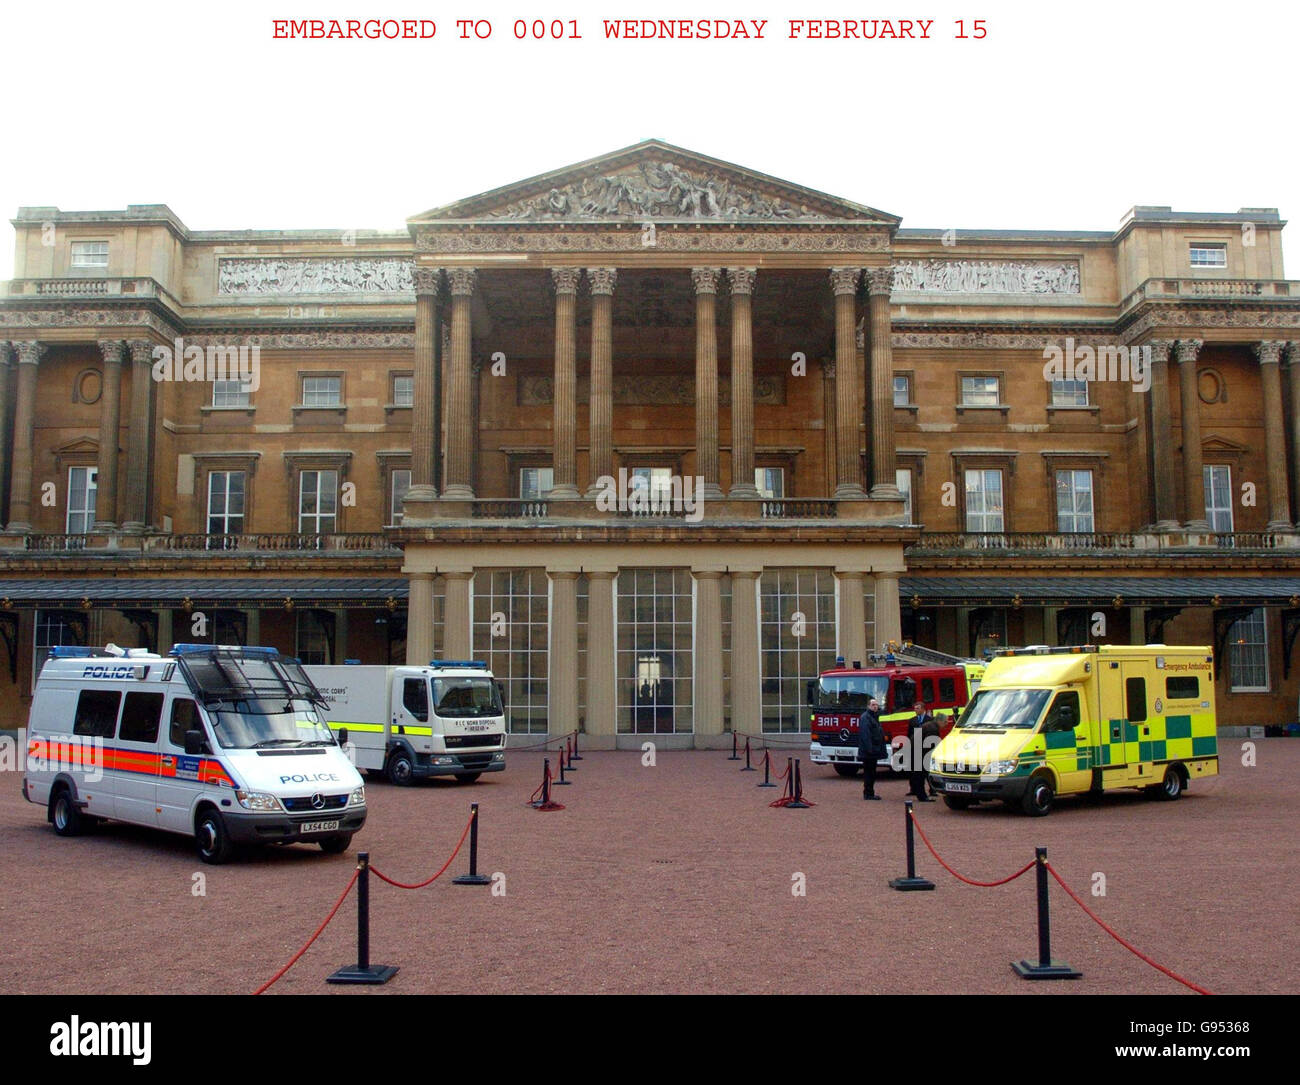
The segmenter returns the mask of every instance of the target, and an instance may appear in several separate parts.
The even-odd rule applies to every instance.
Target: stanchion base
[[[491,884],[491,880],[487,875],[479,874],[470,875],[468,874],[452,878],[453,884],[462,885],[487,885]]]
[[[327,983],[334,984],[345,984],[380,985],[389,981],[399,970],[399,966],[385,965],[372,965],[367,968],[363,969],[354,964],[339,969],[327,977]]]
[[[1026,960],[1012,963],[1011,967],[1022,979],[1031,980],[1077,979],[1082,977],[1082,973],[1063,963],[1052,962],[1047,965],[1032,963]]]
[[[728,761],[739,761],[743,759],[736,755],[732,755],[727,758]]]
[[[570,761],[576,761],[585,759],[581,755],[575,752],[570,758]]]
[[[755,785],[760,788],[774,788],[778,786],[776,783],[766,782]]]
[[[566,808],[561,804],[552,801],[544,803],[540,802],[530,804],[533,809],[545,812],[561,810]],[[552,785],[556,782],[552,780]]]
[[[811,804],[796,800],[790,802],[785,805],[785,808],[790,809],[801,809],[810,808]]]
[[[565,780],[551,780],[551,787],[558,786],[570,786],[572,781]]]
[[[888,881],[889,887],[899,891],[928,891],[935,890],[935,884],[927,879],[916,877],[899,877]]]
[[[739,771],[746,772],[754,772],[758,770],[751,766],[747,766]]]

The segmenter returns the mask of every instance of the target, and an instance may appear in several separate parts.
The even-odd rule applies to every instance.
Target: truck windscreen
[[[433,678],[435,712],[438,716],[461,718],[501,716],[503,711],[495,682],[487,678],[462,677]]]
[[[860,714],[866,710],[869,699],[874,696],[884,707],[889,679],[879,675],[839,675],[835,676],[823,676],[820,680],[816,707],[818,711]]]
[[[1037,723],[1051,691],[1044,689],[980,689],[969,704],[958,725],[963,729],[1030,729]]]

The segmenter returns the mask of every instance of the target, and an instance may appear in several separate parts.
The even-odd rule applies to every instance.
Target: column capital
[[[0,365],[9,365],[12,352],[12,344],[7,340],[0,340]]]
[[[724,570],[712,568],[713,569],[692,569],[692,574],[695,579],[700,580],[719,580],[725,575]]]
[[[888,298],[892,290],[894,281],[894,269],[891,265],[867,267],[864,271],[864,276],[869,296],[883,296]]]
[[[834,295],[855,295],[858,280],[860,275],[860,269],[855,267],[835,267],[830,270],[829,275]]]
[[[691,274],[696,294],[715,294],[721,269],[717,267],[692,267]]]
[[[1157,362],[1162,364],[1167,362],[1174,341],[1170,339],[1159,339],[1154,339],[1143,345],[1149,347],[1151,351],[1153,363]]]
[[[19,364],[37,365],[47,349],[46,345],[38,341],[32,340],[13,341],[13,346],[16,351]]]
[[[414,276],[415,292],[417,296],[432,295],[438,293],[440,282],[440,268],[417,265],[414,269]]]
[[[1203,343],[1202,339],[1180,339],[1176,342],[1175,349],[1176,359],[1180,365],[1191,363],[1196,361]]]
[[[613,267],[595,267],[586,269],[589,288],[589,292],[593,295],[612,295],[617,281],[617,269]]]
[[[594,569],[587,569],[584,574],[589,581],[612,581],[618,574],[617,570],[612,570],[602,569],[598,570]]]
[[[102,353],[105,364],[120,366],[123,361],[125,353],[125,343],[121,340],[99,340],[98,345]]]
[[[151,363],[153,359],[153,352],[155,344],[150,340],[144,339],[129,340],[128,345],[133,363]]]
[[[556,293],[562,295],[576,295],[582,277],[582,269],[577,267],[562,267],[550,269]]]
[[[1290,366],[1295,366],[1300,365],[1300,340],[1294,340],[1285,343],[1285,351],[1288,362]]]
[[[1254,344],[1252,349],[1258,358],[1261,365],[1270,364],[1279,364],[1282,351],[1286,343],[1280,340],[1264,340]],[[1296,353],[1293,348],[1292,353],[1293,364]]]
[[[472,295],[476,280],[476,269],[468,267],[455,267],[446,270],[450,293],[454,297],[468,297]]]
[[[574,581],[582,574],[577,570],[547,570],[548,577],[552,580]]]
[[[756,279],[757,267],[729,267],[726,269],[732,295],[752,295]]]

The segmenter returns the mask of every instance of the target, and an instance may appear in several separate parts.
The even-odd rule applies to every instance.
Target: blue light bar
[[[94,649],[83,646],[55,646],[50,649],[49,658],[81,658],[93,656]]]
[[[487,665],[485,661],[478,660],[474,661],[450,660],[431,660],[429,666],[435,668],[444,668],[448,669],[455,668],[480,669],[487,669]]]
[[[269,658],[279,658],[278,650],[272,647],[247,647],[204,644],[183,643],[174,645],[168,654],[172,656],[180,656],[190,654],[208,653],[224,649],[237,652],[245,656]]]

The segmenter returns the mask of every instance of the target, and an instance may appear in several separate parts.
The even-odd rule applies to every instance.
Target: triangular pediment
[[[1238,456],[1245,454],[1248,450],[1246,446],[1221,435],[1217,434],[1206,434],[1202,440],[1202,454],[1216,454]]]
[[[455,222],[591,222],[610,221],[783,222],[876,224],[893,230],[901,220],[896,216],[655,140],[649,140],[612,153],[508,185],[413,217],[409,225]]]
[[[56,457],[62,457],[92,455],[98,455],[99,445],[97,440],[86,437],[74,440],[55,449],[54,453]]]

